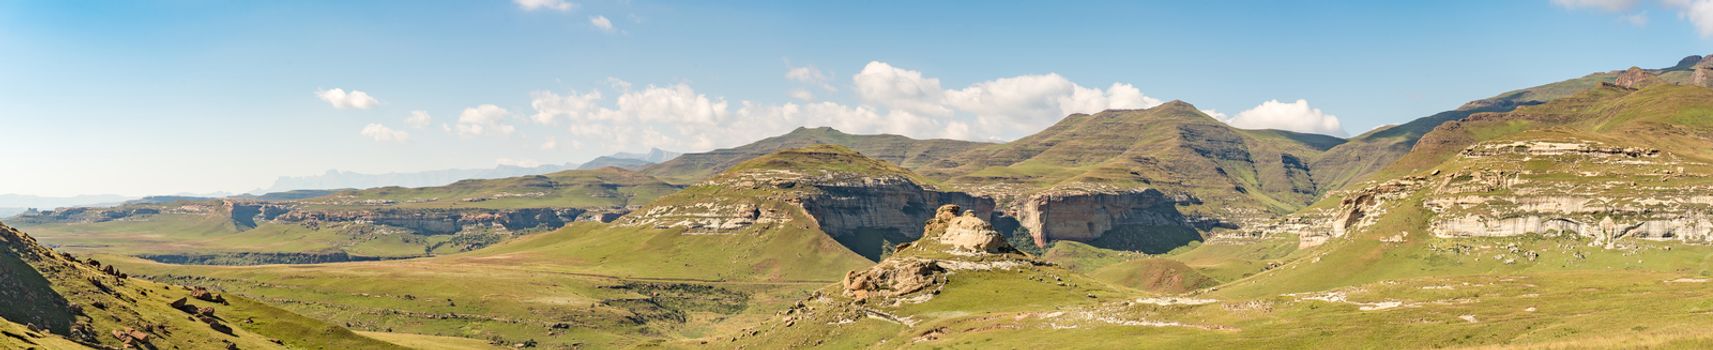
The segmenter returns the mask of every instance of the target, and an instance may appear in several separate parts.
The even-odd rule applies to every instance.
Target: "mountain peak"
[[[1155,107],[1155,108],[1178,109],[1183,108],[1194,109],[1199,110],[1192,104],[1178,99],[1174,99],[1167,102]]]

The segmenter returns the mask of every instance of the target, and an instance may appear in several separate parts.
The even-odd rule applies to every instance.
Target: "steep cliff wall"
[[[1020,203],[1017,213],[1021,226],[1029,231],[1037,245],[1042,246],[1053,240],[1069,240],[1085,242],[1097,241],[1116,229],[1128,227],[1191,227],[1187,219],[1175,209],[1175,201],[1154,189],[1119,191],[1057,191],[1035,194]],[[1126,230],[1132,234],[1149,234],[1144,230]]]
[[[826,232],[836,237],[872,229],[887,230],[913,239],[921,237],[919,227],[934,215],[934,207],[945,204],[955,204],[988,218],[994,211],[993,200],[956,192],[942,192],[925,189],[913,183],[905,181],[872,181],[861,183],[846,183],[818,185],[821,193],[801,199],[801,206],[817,220],[820,227]]]

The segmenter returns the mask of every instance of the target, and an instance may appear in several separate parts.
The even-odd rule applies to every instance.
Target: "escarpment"
[[[1609,247],[1626,238],[1713,243],[1713,183],[1708,182],[1708,164],[1686,160],[1656,149],[1610,146],[1590,141],[1521,141],[1482,143],[1461,151],[1455,161],[1465,169],[1402,178],[1346,194],[1340,207],[1319,230],[1304,230],[1304,246],[1311,246],[1370,227],[1394,205],[1418,205],[1430,213],[1425,233],[1444,238],[1473,237],[1504,237],[1531,234],[1561,234],[1591,239],[1591,244]],[[1415,195],[1420,202],[1406,200]]]
[[[329,223],[366,223],[403,229],[419,235],[433,235],[454,234],[474,228],[501,229],[508,231],[543,230],[556,229],[572,222],[600,220],[603,216],[591,215],[589,210],[574,208],[541,208],[495,209],[464,208],[460,209],[423,209],[387,208],[381,209],[337,210],[319,209],[292,209],[270,219],[250,217],[234,217],[235,221],[262,219],[283,223],[314,225]]]
[[[1713,243],[1713,183],[1706,183],[1709,165],[1650,148],[1609,146],[1595,141],[1527,141],[1478,144],[1460,153],[1460,160],[1477,166],[1444,175],[1421,205],[1435,213],[1429,228],[1434,235],[1444,237],[1493,236],[1560,233],[1592,238],[1595,243],[1611,246],[1620,238],[1667,239]],[[1526,166],[1553,161],[1553,167]]]

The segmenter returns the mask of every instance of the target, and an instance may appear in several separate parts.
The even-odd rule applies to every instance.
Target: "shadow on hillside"
[[[1121,225],[1106,232],[1099,238],[1085,243],[1092,246],[1108,249],[1144,252],[1150,254],[1162,254],[1191,243],[1204,240],[1200,232],[1190,226],[1168,225]]]
[[[68,335],[75,316],[72,312],[67,300],[54,290],[50,281],[16,255],[15,251],[7,251],[0,255],[0,316],[15,323],[40,326],[55,334]]]

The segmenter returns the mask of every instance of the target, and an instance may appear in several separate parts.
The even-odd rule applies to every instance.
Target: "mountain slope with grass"
[[[1001,199],[1003,211],[1013,214],[1040,247],[1054,240],[1082,241],[1106,248],[1144,251],[1158,253],[1201,239],[1199,232],[1221,227],[1230,228],[1288,213],[1315,201],[1324,188],[1314,182],[1309,164],[1342,140],[1334,137],[1273,130],[1246,130],[1233,128],[1184,102],[1174,101],[1152,108],[1071,115],[1043,131],[1011,142],[970,150],[918,170],[926,176],[945,180],[948,186]]]
[[[1595,73],[1572,79],[1510,91],[1492,97],[1469,102],[1455,109],[1416,119],[1403,124],[1382,127],[1351,138],[1346,143],[1333,147],[1322,157],[1313,163],[1316,182],[1330,189],[1341,189],[1352,183],[1361,181],[1408,153],[1423,136],[1441,124],[1461,120],[1477,113],[1510,111],[1522,106],[1537,104],[1571,96],[1604,83],[1615,83],[1623,73],[1619,71]],[[1700,56],[1688,56],[1674,66],[1657,69],[1643,70],[1664,82],[1675,83],[1688,83],[1695,66],[1704,59]]]

